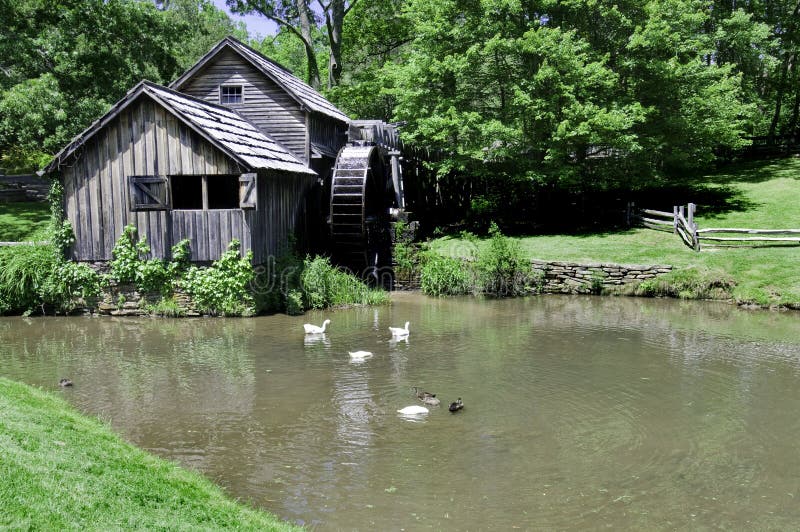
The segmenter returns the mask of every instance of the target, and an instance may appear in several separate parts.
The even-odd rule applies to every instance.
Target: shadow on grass
[[[498,200],[494,210],[476,216],[467,209],[462,220],[439,228],[439,235],[457,236],[462,229],[484,235],[490,220],[498,222],[504,234],[511,236],[538,235],[563,236],[596,236],[626,234],[628,202],[635,202],[635,209],[649,209],[672,212],[674,206],[686,205],[691,202],[697,205],[697,214],[707,219],[717,218],[733,212],[745,212],[760,208],[762,204],[749,199],[739,185],[746,183],[757,184],[776,179],[800,180],[800,158],[789,158],[739,162],[728,164],[707,175],[689,175],[682,179],[653,180],[642,188],[635,190],[622,188],[578,193],[560,189],[537,188],[533,185]]]
[[[800,159],[795,157],[790,158],[774,159],[758,161],[750,161],[731,163],[721,167],[714,173],[704,176],[703,180],[709,183],[722,185],[736,183],[760,183],[779,178],[786,178],[800,180]]]

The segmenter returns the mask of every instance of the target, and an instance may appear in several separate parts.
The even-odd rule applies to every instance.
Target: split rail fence
[[[792,244],[800,245],[800,229],[763,229],[741,228],[699,228],[694,219],[696,211],[696,204],[690,203],[686,206],[674,206],[672,212],[654,210],[650,209],[641,209],[638,218],[645,227],[677,234],[686,245],[696,251],[700,251],[701,244],[710,245],[752,245],[757,243],[778,244]]]

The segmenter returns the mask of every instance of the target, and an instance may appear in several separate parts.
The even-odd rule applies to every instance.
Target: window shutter
[[[132,211],[149,210],[166,210],[170,209],[169,200],[169,191],[167,176],[129,176],[129,185],[130,207]]]
[[[239,178],[240,188],[240,208],[245,209],[253,209],[257,208],[257,173],[247,173],[245,174],[241,174]]]

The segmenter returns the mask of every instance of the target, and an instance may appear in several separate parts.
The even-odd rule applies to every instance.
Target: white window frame
[[[241,84],[221,84],[219,90],[219,103],[222,105],[239,105],[245,103],[244,90],[244,86]],[[240,92],[240,96],[241,98],[239,102],[227,102],[223,101],[223,90],[227,88],[238,88]]]

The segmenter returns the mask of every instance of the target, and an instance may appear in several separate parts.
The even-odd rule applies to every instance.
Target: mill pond
[[[798,472],[800,468],[800,324],[795,313],[751,312],[725,304],[624,298],[548,297],[511,300],[435,299],[400,293],[391,306],[353,309],[295,317],[280,315],[247,319],[0,318],[0,375],[55,391],[83,411],[107,420],[125,438],[148,451],[204,473],[237,498],[272,511],[286,520],[321,529],[389,529],[674,528],[746,527],[788,530],[800,520]],[[399,408],[416,404],[413,385],[437,394],[443,401],[424,418],[408,419],[396,414]],[[304,338],[302,323],[332,319],[325,336]],[[387,328],[411,321],[408,341],[393,341]],[[370,350],[374,356],[360,363],[351,362],[347,351]],[[446,405],[462,396],[465,409],[452,415]],[[71,377],[74,387],[59,389],[58,379]]]

